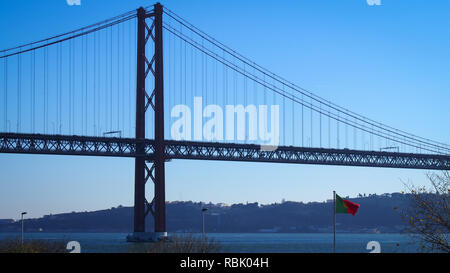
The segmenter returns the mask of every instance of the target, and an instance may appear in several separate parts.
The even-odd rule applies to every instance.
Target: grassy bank
[[[63,241],[56,241],[40,240],[36,239],[32,240],[24,240],[23,245],[19,238],[8,238],[0,241],[0,253],[67,253],[66,247],[66,243]]]

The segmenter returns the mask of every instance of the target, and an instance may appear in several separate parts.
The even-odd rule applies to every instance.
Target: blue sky
[[[215,38],[272,71],[339,105],[376,120],[417,135],[446,143],[450,138],[450,51],[450,24],[448,20],[450,5],[448,1],[411,0],[407,1],[382,0],[382,6],[368,6],[365,0],[267,1],[202,1],[198,0],[188,1],[161,1],[166,6]],[[425,171],[351,167],[333,167],[279,164],[193,161],[173,161],[166,164],[166,197],[167,201],[184,200],[231,203],[246,202],[273,203],[283,199],[297,201],[321,201],[331,198],[333,189],[343,196],[354,196],[360,193],[374,193],[397,192],[403,190],[402,180],[426,185]],[[19,218],[19,211],[28,211],[31,218],[51,213],[102,209],[119,205],[132,206],[134,181],[134,160],[109,158],[14,155],[1,154],[0,159],[0,218]],[[39,1],[3,1],[0,13],[0,48],[7,48],[78,28],[142,6],[153,5],[153,1],[81,0],[81,6],[68,6],[65,0]]]

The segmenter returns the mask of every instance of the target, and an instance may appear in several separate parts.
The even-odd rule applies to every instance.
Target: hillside
[[[236,204],[229,206],[221,204],[211,204],[188,202],[167,202],[167,227],[169,232],[201,232],[201,206],[209,208],[205,216],[205,224],[207,232],[332,232],[333,215],[332,202],[316,202],[304,203],[287,201],[287,202],[264,205],[259,205],[258,203]],[[78,212],[50,215],[35,219],[26,219],[25,230],[29,232],[42,230],[44,232],[131,232],[133,221],[133,207],[119,207],[103,210],[87,212]],[[401,231],[404,225],[398,212],[394,211],[394,207],[407,207],[409,196],[398,193],[375,195],[348,199],[361,205],[357,215],[343,214],[337,214],[337,225],[340,232],[356,232],[365,233],[380,232],[384,233]],[[19,232],[21,227],[20,222],[0,221],[0,232]],[[147,217],[147,227],[153,226],[153,217]]]

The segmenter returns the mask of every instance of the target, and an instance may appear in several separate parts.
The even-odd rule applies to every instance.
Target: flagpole
[[[333,243],[333,251],[335,254],[336,250],[336,194],[334,190],[333,193],[333,214],[334,218],[333,229],[334,234]]]

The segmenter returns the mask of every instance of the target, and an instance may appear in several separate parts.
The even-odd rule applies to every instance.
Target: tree
[[[407,187],[411,201],[410,206],[401,212],[403,218],[408,224],[407,230],[410,235],[420,240],[420,244],[422,251],[433,252],[450,252],[448,237],[450,233],[450,225],[449,220],[450,216],[449,205],[450,183],[450,172],[444,171],[440,174],[432,173],[428,173],[427,177],[432,186],[431,189],[426,190],[425,187],[417,187],[405,185]]]

